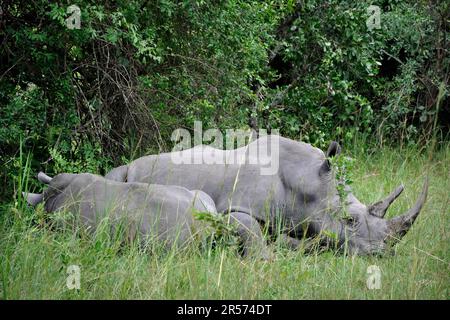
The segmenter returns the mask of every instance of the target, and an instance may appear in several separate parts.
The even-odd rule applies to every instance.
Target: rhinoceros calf
[[[402,185],[385,199],[370,205],[363,205],[352,193],[346,185],[347,196],[342,200],[338,193],[336,180],[328,158],[338,155],[341,147],[335,142],[331,143],[326,153],[308,144],[277,136],[271,135],[259,138],[245,147],[232,150],[220,150],[207,147],[196,147],[179,152],[145,156],[126,165],[115,168],[104,177],[117,181],[138,182],[148,182],[178,185],[207,192],[215,202],[218,212],[226,214],[231,212],[243,219],[251,220],[256,224],[280,225],[285,237],[294,247],[297,239],[306,235],[331,235],[327,241],[336,241],[339,247],[347,247],[350,252],[362,254],[380,254],[388,247],[387,243],[395,243],[408,231],[420,212],[426,200],[428,183],[426,178],[421,195],[415,205],[406,213],[388,220],[384,216],[389,206],[403,190]],[[216,158],[228,158],[235,159],[248,156],[249,150],[269,150],[269,146],[278,152],[262,155],[262,162],[256,163],[251,161],[225,164],[213,163]],[[279,163],[279,169],[273,175],[261,174],[264,164],[270,163]],[[189,158],[194,159],[203,159],[202,163],[195,164],[175,162],[172,159]],[[341,219],[343,210],[347,210],[350,219]]]
[[[194,209],[201,212],[217,213],[214,202],[205,192],[198,190],[192,191],[180,186],[139,183],[125,183],[108,180],[100,176],[86,173],[82,174],[60,174],[52,178],[40,172],[37,178],[50,186],[41,194],[24,193],[24,195],[29,203],[34,206],[44,200],[46,212],[65,210],[75,215],[82,224],[94,231],[104,217],[108,217],[113,227],[119,223],[125,224],[127,237],[132,239],[138,236],[142,239],[156,238],[168,247],[175,246],[179,247],[183,246],[204,230],[205,223],[198,221],[193,217]],[[243,242],[243,254],[247,255],[253,250],[257,250],[252,233],[252,225],[238,222],[234,217],[230,222],[235,224],[237,231]]]

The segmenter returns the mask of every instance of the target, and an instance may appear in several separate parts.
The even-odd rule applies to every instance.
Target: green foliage
[[[354,181],[354,169],[355,159],[341,155],[337,155],[339,156],[329,158],[332,167],[332,171],[335,177],[337,183],[336,187],[341,203],[343,207],[342,216],[344,218],[348,218],[348,213],[346,207],[347,197],[351,189],[350,188]]]
[[[434,129],[448,131],[448,122],[443,115],[448,114],[448,72],[450,64],[445,41],[449,10],[444,1],[419,2],[411,0],[361,1],[323,0],[294,1],[290,0],[158,1],[120,1],[105,3],[83,0],[76,2],[81,11],[81,29],[68,29],[66,24],[68,1],[4,1],[0,18],[0,161],[4,163],[1,178],[7,186],[2,192],[2,198],[13,189],[9,178],[19,173],[14,166],[22,137],[24,150],[32,154],[31,172],[90,171],[102,173],[110,166],[121,164],[145,153],[171,150],[170,136],[175,128],[193,128],[193,121],[202,120],[204,128],[232,129],[253,127],[281,129],[281,135],[304,140],[323,148],[332,139],[350,143],[359,138],[375,143],[416,142],[421,138],[428,139]],[[367,7],[372,4],[381,6],[381,28],[369,31],[366,25]],[[442,108],[436,106],[439,85],[443,87]]]
[[[448,198],[448,145],[437,142],[436,162],[427,164],[427,172],[431,177],[430,193],[435,200],[427,203],[425,210],[430,210],[397,247],[399,254],[391,258],[357,257],[350,264],[347,257],[293,253],[271,262],[243,261],[224,250],[224,255],[144,255],[135,245],[125,246],[101,233],[96,237],[87,237],[79,230],[55,231],[48,227],[42,207],[32,210],[26,206],[20,192],[42,189],[33,177],[40,170],[53,174],[65,171],[103,173],[112,165],[123,164],[143,154],[171,150],[170,135],[176,127],[192,129],[194,121],[201,120],[204,128],[236,129],[251,126],[280,129],[282,135],[325,147],[330,140],[339,140],[358,151],[357,163],[341,157],[332,160],[339,183],[338,191],[342,200],[347,195],[342,185],[358,181],[355,192],[365,203],[376,201],[392,189],[395,181],[415,186],[417,175],[426,165],[422,153],[406,145],[428,142],[431,136],[448,140],[449,108],[448,1],[384,0],[375,1],[327,0],[218,0],[174,0],[97,2],[90,0],[76,1],[81,10],[81,29],[69,30],[66,25],[68,1],[36,1],[4,0],[0,5],[0,179],[4,186],[0,190],[0,297],[5,298],[247,298],[251,299],[292,298],[448,298],[448,235],[447,203],[443,200]],[[236,245],[235,231],[225,217],[198,213],[197,218],[211,227],[216,238],[232,247]],[[75,292],[65,289],[66,266],[78,263],[82,268],[82,290]],[[366,266],[378,264],[383,271],[383,290],[366,290]],[[366,25],[368,6],[374,4],[381,8],[381,28],[369,31]],[[401,213],[411,207],[414,196],[407,196],[392,205]],[[402,152],[382,147],[399,144]]]
[[[209,227],[210,232],[207,236],[207,242],[211,244],[234,248],[235,249],[238,247],[239,241],[237,230],[237,224],[230,222],[230,217],[226,215],[218,214],[214,214],[210,212],[200,212],[198,211],[193,214],[195,220],[200,221],[206,223]]]
[[[426,166],[430,179],[429,193],[433,197],[427,203],[413,228],[395,248],[396,254],[385,256],[346,256],[329,252],[324,253],[283,250],[274,244],[274,259],[269,262],[250,258],[244,259],[235,254],[233,248],[226,248],[219,254],[210,254],[197,250],[178,253],[174,255],[167,251],[145,252],[135,243],[119,246],[120,242],[100,234],[96,236],[87,236],[78,229],[55,230],[40,222],[39,211],[7,207],[0,211],[0,298],[5,299],[439,299],[448,300],[450,275],[448,271],[449,247],[448,191],[450,187],[448,176],[450,168],[450,150],[448,145],[435,154],[435,159],[429,163],[427,157],[417,149],[408,147],[401,153],[395,149],[379,148],[375,154],[357,153],[353,155],[357,160],[354,169],[354,191],[359,199],[365,203],[376,202],[401,182],[408,186],[387,214],[391,216],[404,212],[413,205],[422,185],[422,178],[417,176]],[[69,290],[66,285],[67,269],[69,265],[79,265],[81,270],[81,290]],[[381,271],[381,290],[371,290],[366,287],[367,269],[371,265],[378,265]]]
[[[102,148],[98,142],[91,142],[87,139],[85,139],[82,145],[77,145],[77,140],[72,140],[70,150],[64,149],[50,148],[49,153],[53,162],[53,170],[56,172],[70,172],[74,173],[93,172],[99,172],[103,168],[107,167],[109,160],[102,157]],[[70,154],[70,159],[68,159],[63,155]]]
[[[317,1],[303,1],[298,7],[299,17],[295,19],[283,40],[278,63],[281,80],[275,89],[274,94],[284,87],[287,91],[282,103],[268,111],[267,118],[272,127],[280,127],[285,135],[300,137],[305,140],[324,147],[331,138],[350,142],[358,135],[375,137],[378,142],[390,141],[395,142],[401,139],[415,141],[424,133],[430,139],[430,132],[425,130],[427,120],[436,118],[434,104],[439,84],[449,80],[445,75],[449,67],[448,55],[444,54],[435,57],[436,51],[443,39],[442,22],[448,14],[448,8],[438,3],[422,3],[414,1]],[[379,5],[381,10],[381,29],[367,30],[366,23],[368,16],[367,9],[369,5]],[[438,59],[439,68],[433,63]]]

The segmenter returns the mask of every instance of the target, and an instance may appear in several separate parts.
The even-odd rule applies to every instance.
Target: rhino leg
[[[191,190],[191,194],[192,192],[194,196],[194,207],[199,210],[217,214],[217,210],[215,204],[213,200],[209,195],[204,192],[200,190]]]
[[[265,260],[270,260],[271,256],[270,252],[266,244],[258,221],[249,215],[245,213],[239,212],[230,212],[230,222],[235,224],[237,228],[238,235],[242,243],[243,247],[243,256],[245,257],[250,256],[259,257]]]
[[[291,237],[286,234],[283,233],[279,235],[278,240],[279,241],[288,248],[292,250],[297,250],[301,246],[302,242],[299,240],[295,238]]]

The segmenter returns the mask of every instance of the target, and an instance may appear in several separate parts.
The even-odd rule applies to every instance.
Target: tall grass
[[[158,251],[150,253],[133,244],[124,247],[104,236],[89,236],[76,229],[52,230],[46,223],[43,208],[29,209],[20,199],[20,192],[27,188],[28,158],[23,157],[24,170],[18,180],[15,200],[11,199],[11,204],[2,208],[0,219],[0,296],[4,299],[239,299],[375,299],[448,299],[450,286],[449,237],[449,145],[441,147],[430,159],[425,151],[420,152],[418,148],[404,148],[400,150],[381,148],[370,154],[358,146],[349,152],[356,160],[353,189],[357,197],[366,204],[377,201],[401,183],[405,185],[405,191],[389,210],[389,216],[400,214],[413,205],[420,191],[425,175],[430,177],[429,197],[425,207],[414,226],[395,248],[395,255],[382,257],[366,256],[344,256],[333,251],[306,253],[299,251],[289,251],[273,244],[275,259],[269,262],[249,258],[243,260],[232,249],[220,248],[215,251],[189,250],[177,253]],[[66,285],[68,265],[79,265],[81,270],[81,290],[69,290]],[[381,290],[371,290],[367,288],[367,268],[371,265],[377,265],[381,270]]]

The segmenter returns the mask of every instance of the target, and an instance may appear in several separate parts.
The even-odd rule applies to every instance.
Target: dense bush
[[[171,149],[170,136],[173,130],[180,127],[192,129],[194,120],[202,120],[205,127],[234,128],[257,127],[279,128],[283,134],[322,146],[332,139],[352,141],[356,136],[368,137],[375,143],[406,141],[412,143],[429,138],[435,125],[445,134],[448,130],[448,82],[449,60],[445,34],[448,30],[449,7],[442,1],[400,1],[282,0],[260,1],[231,0],[227,1],[177,0],[96,2],[84,0],[75,2],[81,10],[81,29],[69,29],[66,24],[69,1],[5,1],[0,4],[0,146],[1,178],[5,186],[0,194],[9,198],[13,179],[17,175],[20,146],[32,155],[32,170],[44,169],[51,173],[63,171],[85,171],[102,172],[111,165],[124,162],[143,153]],[[381,29],[367,30],[366,21],[370,15],[366,10],[373,3],[381,8]]]
[[[277,59],[271,64],[280,71],[281,77],[276,84],[288,88],[286,97],[280,106],[268,110],[268,118],[274,127],[281,127],[287,135],[299,136],[314,143],[324,144],[333,136],[340,139],[351,139],[357,134],[371,135],[377,132],[376,138],[382,142],[385,136],[391,141],[398,141],[398,137],[416,142],[420,137],[429,139],[430,125],[434,122],[439,85],[448,82],[449,61],[445,43],[446,18],[449,12],[448,6],[441,2],[395,1],[337,1],[306,1],[299,4],[296,9],[298,17],[289,24],[289,29],[284,31]],[[366,23],[371,13],[366,10],[371,3],[379,5],[381,12],[380,29],[368,29]]]

